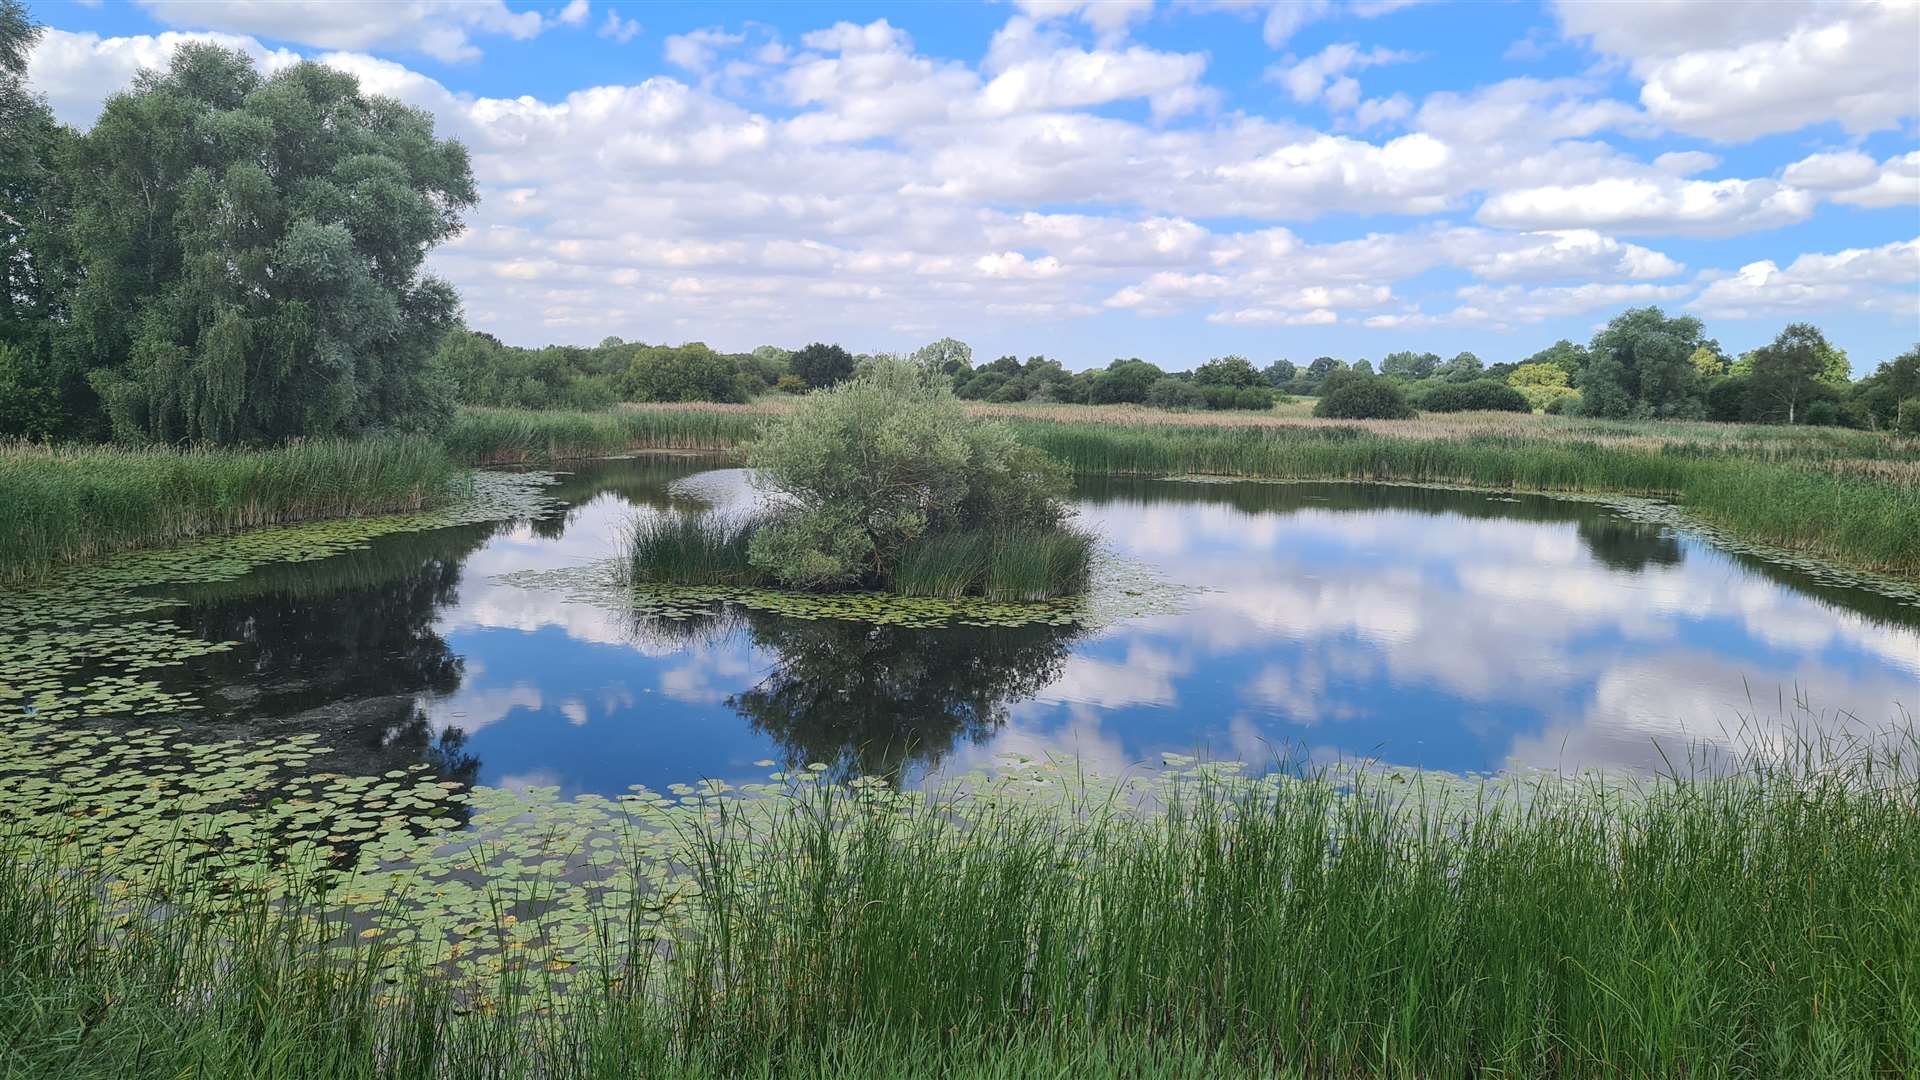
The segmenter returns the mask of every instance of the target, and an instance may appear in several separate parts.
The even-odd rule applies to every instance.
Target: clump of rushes
[[[873,589],[928,596],[984,595],[999,599],[1040,600],[1085,590],[1093,540],[1067,525],[1067,469],[1046,453],[1018,442],[1007,425],[972,419],[941,375],[905,362],[884,359],[828,391],[816,393],[771,420],[746,452],[756,486],[769,495],[767,511],[751,523],[722,525],[706,516],[637,528],[629,553],[633,581],[710,585],[714,567],[725,567],[744,584],[749,576],[738,571],[739,548],[762,582],[806,590]]]
[[[753,566],[747,553],[758,518],[730,518],[711,512],[679,514],[657,514],[637,519],[630,527],[627,540],[629,580],[634,582],[732,586],[764,584],[768,576]]]

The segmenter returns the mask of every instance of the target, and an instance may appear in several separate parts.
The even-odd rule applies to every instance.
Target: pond
[[[563,587],[529,587],[526,572],[586,568],[610,558],[635,513],[675,512],[739,494],[741,475],[702,458],[657,456],[580,465],[551,490],[564,508],[535,519],[395,533],[314,562],[265,564],[235,579],[172,589],[189,603],[163,613],[192,639],[239,644],[165,668],[159,681],[204,705],[197,724],[225,735],[315,731],[368,769],[424,761],[456,780],[501,787],[556,786],[562,797],[709,778],[738,782],[764,778],[769,766],[817,763],[914,784],[936,769],[963,769],[1005,754],[1069,753],[1103,772],[1193,752],[1248,761],[1360,759],[1468,774],[1525,766],[1647,770],[1703,741],[1729,742],[1747,717],[1781,717],[1799,697],[1831,723],[1880,729],[1920,699],[1920,608],[1726,549],[1593,502],[1378,485],[1082,480],[1073,493],[1081,521],[1101,534],[1116,564],[1172,600],[1102,623],[920,629],[721,606],[686,619],[648,619]]]

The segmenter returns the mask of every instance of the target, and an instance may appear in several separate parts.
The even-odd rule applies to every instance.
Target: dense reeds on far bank
[[[421,511],[446,501],[458,487],[462,471],[438,442],[420,436],[354,440],[316,440],[257,450],[183,450],[103,446],[49,447],[20,443],[0,444],[0,581],[21,581],[60,563],[91,559],[119,551],[172,544],[199,536],[307,520]]]

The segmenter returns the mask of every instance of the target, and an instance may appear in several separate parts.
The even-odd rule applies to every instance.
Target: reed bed
[[[1920,808],[1909,742],[1831,755],[1825,747],[1737,772],[1704,768],[1628,786],[1559,776],[1470,788],[1383,773],[1284,773],[1260,781],[1198,769],[1145,812],[1066,770],[1003,786],[903,798],[869,785],[795,784],[780,794],[709,799],[682,836],[696,912],[672,948],[613,954],[563,997],[535,972],[508,964],[478,1007],[431,975],[384,976],[377,942],[343,955],[319,947],[341,935],[323,907],[247,905],[219,920],[124,914],[109,905],[99,869],[50,848],[0,848],[0,1046],[14,1075],[434,1077],[624,1075],[1287,1076],[1911,1076],[1920,1066]],[[625,915],[639,925],[650,903],[642,880]]]
[[[718,450],[731,448],[751,438],[768,414],[750,406],[681,405],[673,406],[629,406],[607,411],[549,411],[483,408],[464,408],[441,438],[448,451],[460,460],[480,465],[548,462],[610,456],[641,450]]]
[[[693,585],[750,586],[764,584],[766,575],[749,561],[750,540],[761,519],[750,517],[732,518],[710,512],[681,514],[663,513],[638,518],[627,529],[627,557],[623,564],[630,582]]]
[[[0,505],[7,511],[0,523],[0,581],[22,582],[60,563],[90,559],[124,550],[167,545],[199,536],[315,519],[419,511],[440,504],[455,494],[461,472],[438,443],[419,437],[397,437],[346,441],[306,441],[264,450],[185,450],[108,447],[47,447],[20,443],[0,444]]]
[[[924,537],[903,550],[894,568],[890,588],[904,595],[949,598],[978,594],[992,600],[1016,602],[1036,601],[1083,592],[1087,587],[1096,540],[1092,535],[1072,527],[1051,530],[1004,533],[966,532]]]

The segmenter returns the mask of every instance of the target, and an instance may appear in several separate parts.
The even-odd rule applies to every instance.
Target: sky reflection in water
[[[347,731],[389,755],[424,754],[482,783],[559,785],[563,793],[620,793],[633,784],[764,777],[756,761],[818,762],[915,781],[930,767],[960,768],[1003,752],[1067,751],[1104,770],[1195,750],[1257,762],[1299,753],[1459,771],[1496,770],[1510,760],[1550,767],[1654,767],[1696,739],[1718,739],[1752,711],[1771,716],[1800,689],[1818,709],[1850,712],[1867,728],[1888,723],[1920,697],[1920,611],[1865,592],[1814,585],[1799,574],[1575,502],[1378,486],[1088,481],[1076,490],[1082,518],[1120,552],[1195,590],[1185,611],[1123,622],[1093,634],[1062,627],[920,631],[734,611],[710,619],[639,626],[604,608],[496,581],[501,574],[605,559],[637,507],[671,508],[668,482],[707,467],[682,458],[596,463],[566,480],[569,512],[544,521],[395,537],[275,580],[269,571],[189,610],[202,632],[244,639],[250,647],[202,668],[255,716],[328,707],[357,718]],[[738,474],[703,477],[712,490],[730,491]]]

